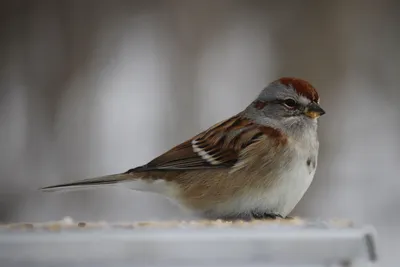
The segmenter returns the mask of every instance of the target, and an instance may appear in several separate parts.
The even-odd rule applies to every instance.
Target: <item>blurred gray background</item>
[[[57,220],[69,215],[76,220],[102,220],[117,221],[182,218],[182,212],[163,198],[155,195],[120,189],[110,189],[62,194],[42,194],[35,189],[46,185],[123,171],[142,164],[218,121],[234,114],[251,102],[266,84],[282,76],[297,76],[310,81],[320,92],[322,105],[327,112],[320,120],[319,134],[321,142],[319,166],[314,182],[292,215],[317,218],[348,218],[362,224],[373,224],[378,230],[384,266],[394,266],[400,231],[400,115],[398,79],[400,75],[400,1],[391,0],[371,1],[352,0],[330,1],[311,0],[291,1],[165,0],[153,1],[3,1],[0,7],[0,222]]]

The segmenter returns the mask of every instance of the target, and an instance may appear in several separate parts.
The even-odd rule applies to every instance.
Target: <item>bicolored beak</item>
[[[307,116],[314,119],[319,117],[325,114],[325,112],[317,103],[313,102],[312,102],[305,108],[304,113]]]

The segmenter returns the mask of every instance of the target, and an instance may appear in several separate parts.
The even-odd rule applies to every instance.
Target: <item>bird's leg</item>
[[[258,220],[269,219],[273,219],[282,218],[283,220],[283,216],[279,215],[281,214],[278,214],[267,212],[253,211],[251,214],[253,218],[253,219]]]
[[[249,213],[242,213],[227,215],[223,216],[219,216],[215,218],[209,218],[212,219],[219,219],[223,221],[250,221],[254,220],[275,219],[279,218],[284,219],[292,219],[292,217],[284,217],[281,215],[276,213],[257,211],[253,211]]]

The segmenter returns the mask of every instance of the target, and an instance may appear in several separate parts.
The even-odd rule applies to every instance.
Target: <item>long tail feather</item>
[[[84,190],[89,189],[95,187],[100,187],[105,186],[114,185],[120,182],[128,181],[128,178],[132,178],[132,176],[128,174],[113,174],[115,175],[110,175],[92,178],[87,179],[73,182],[44,187],[39,189],[44,192],[65,191],[69,191]]]

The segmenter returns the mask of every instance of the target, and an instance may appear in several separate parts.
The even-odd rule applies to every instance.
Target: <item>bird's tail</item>
[[[106,186],[115,185],[121,182],[128,181],[133,178],[131,174],[121,173],[123,174],[116,174],[98,177],[86,179],[78,181],[67,183],[49,186],[41,188],[39,189],[44,192],[65,191],[71,191],[84,190],[96,187],[101,187]]]

